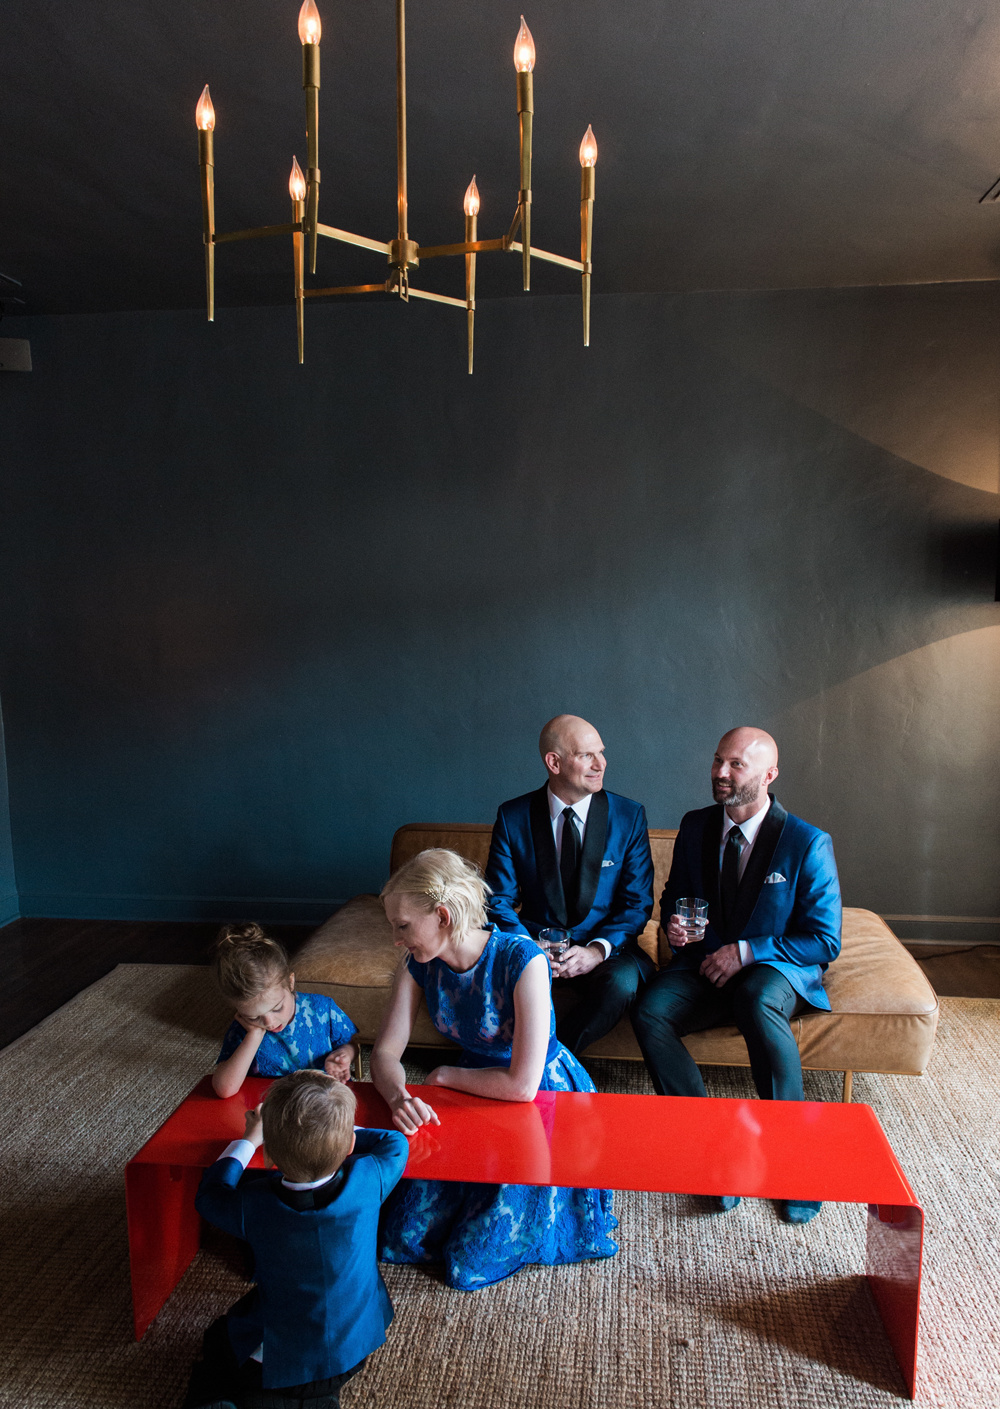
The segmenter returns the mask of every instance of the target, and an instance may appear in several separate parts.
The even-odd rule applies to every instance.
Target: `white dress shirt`
[[[741,881],[761,825],[770,807],[771,800],[769,796],[760,809],[752,817],[741,823],[734,822],[725,810],[723,823],[719,857],[720,873],[729,833],[738,825],[745,840],[739,860],[738,877]],[[746,966],[755,962],[749,942],[742,940],[738,942],[741,965]]]
[[[574,804],[567,804],[553,793],[550,785],[547,789],[547,799],[555,844],[557,863],[561,857],[561,849],[565,819],[563,814],[567,806],[571,806],[576,816],[581,847],[581,851],[586,828],[587,819],[593,795],[588,794]],[[613,948],[609,941],[593,936],[587,943],[600,946],[605,960],[610,954]]]

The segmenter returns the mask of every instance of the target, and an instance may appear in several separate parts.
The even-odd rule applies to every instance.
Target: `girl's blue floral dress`
[[[447,1283],[468,1291],[497,1282],[529,1264],[555,1265],[615,1255],[618,1246],[609,1235],[616,1226],[610,1191],[403,1179],[384,1206],[380,1232],[379,1258],[390,1263],[444,1263]],[[479,961],[467,972],[456,972],[438,958],[426,964],[408,959],[408,970],[423,990],[436,1029],[463,1047],[460,1064],[467,1067],[507,1066],[510,1062],[514,1024],[514,987],[528,962],[539,955],[539,947],[526,936],[504,934],[494,928]],[[580,1062],[555,1038],[555,1020],[550,1007],[550,1040],[540,1090],[592,1092],[596,1089]]]
[[[335,1002],[326,995],[295,991],[295,1014],[282,1031],[265,1033],[248,1074],[253,1076],[278,1077],[303,1068],[322,1069],[325,1057],[333,1050],[349,1042],[357,1031],[357,1027]],[[248,1032],[239,1021],[234,1019],[225,1035],[217,1063],[230,1058]]]

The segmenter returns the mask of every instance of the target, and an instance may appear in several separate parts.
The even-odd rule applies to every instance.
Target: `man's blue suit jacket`
[[[841,895],[831,836],[789,813],[772,797],[770,809],[762,822],[739,887],[736,909],[728,924],[723,926],[720,896],[720,852],[724,808],[719,804],[684,815],[675,844],[670,874],[661,899],[661,923],[664,929],[679,896],[698,896],[709,901],[709,923],[703,942],[676,950],[670,967],[698,968],[706,954],[728,943],[744,940],[750,943],[755,959],[783,972],[797,993],[817,1009],[831,1009],[822,981],[823,970],[839,955],[841,940]]]
[[[358,1129],[355,1150],[330,1182],[312,1191],[284,1189],[278,1171],[247,1171],[233,1158],[222,1158],[205,1171],[195,1200],[198,1211],[211,1223],[249,1243],[255,1258],[256,1295],[241,1302],[229,1316],[228,1329],[235,1356],[241,1365],[263,1342],[262,1374],[265,1389],[301,1384],[345,1373],[382,1344],[394,1311],[376,1262],[377,1227],[381,1204],[401,1177],[408,1155],[408,1139],[398,1131]]]
[[[576,943],[585,944],[595,937],[606,939],[615,951],[640,934],[652,912],[653,868],[644,809],[639,803],[603,790],[591,796],[581,855],[579,893],[575,910],[567,911],[547,800],[547,786],[502,804],[498,810],[485,877],[492,890],[488,916],[502,931],[536,934],[543,926],[571,929]]]

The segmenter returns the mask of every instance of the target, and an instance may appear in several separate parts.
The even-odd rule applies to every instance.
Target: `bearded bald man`
[[[485,878],[492,891],[488,915],[500,930],[537,936],[542,927],[570,930],[573,943],[553,969],[555,984],[569,989],[576,1005],[559,1017],[556,1036],[577,1056],[611,1029],[626,1014],[641,983],[655,968],[636,940],[652,913],[653,868],[644,809],[639,803],[604,790],[606,762],[603,742],[595,727],[578,716],[563,714],[547,722],[538,745],[549,779],[541,788],[499,806]]]
[[[661,900],[661,925],[675,957],[648,984],[632,1008],[632,1023],[654,1086],[660,1095],[705,1096],[701,1072],[680,1039],[690,1032],[735,1023],[746,1041],[754,1083],[761,1099],[804,1100],[801,1063],[790,1020],[803,1012],[831,1009],[823,984],[823,971],[840,954],[841,896],[831,837],[786,811],[767,789],[778,775],[778,751],[774,739],[762,729],[745,726],[728,732],[719,743],[710,772],[715,806],[685,814],[676,840],[671,869]],[[708,901],[708,924],[702,940],[692,943],[674,911],[679,897],[700,897]],[[787,1222],[805,1223],[819,1211],[819,1203],[785,1202],[779,1209]],[[720,1200],[723,1210],[736,1206],[738,1198]]]

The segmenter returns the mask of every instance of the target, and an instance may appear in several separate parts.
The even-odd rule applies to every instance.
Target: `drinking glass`
[[[707,923],[708,902],[698,897],[682,897],[676,902],[675,912],[680,919],[689,943],[697,943],[703,939]]]
[[[571,932],[555,928],[544,928],[539,931],[537,942],[547,955],[551,964],[557,964],[572,942]]]

